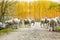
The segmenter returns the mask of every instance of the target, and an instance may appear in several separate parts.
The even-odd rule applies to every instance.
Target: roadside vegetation
[[[34,21],[39,22],[40,22],[40,19],[37,19]]]
[[[7,28],[0,30],[0,35],[4,33],[10,32],[11,31],[15,29],[13,28]]]
[[[59,26],[56,28],[58,32],[59,30],[60,32],[60,26]]]
[[[0,35],[4,33],[7,33],[12,31],[16,29],[17,28],[7,28],[0,30]],[[19,28],[23,28],[23,26],[25,25],[21,24],[20,23]]]

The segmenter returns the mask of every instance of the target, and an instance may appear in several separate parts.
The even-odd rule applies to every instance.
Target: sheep
[[[49,31],[55,31],[57,26],[57,20],[54,18],[52,18],[49,22],[50,27],[49,25]]]
[[[6,28],[6,24],[5,24],[1,22],[0,23],[0,30]]]
[[[11,19],[4,22],[5,23],[0,22],[0,29],[7,28],[11,28],[9,27],[13,28],[17,28],[16,29],[20,26],[18,26],[20,22],[21,21],[17,18],[13,18],[15,19]]]
[[[35,24],[35,20],[30,18],[26,19],[24,19],[25,28],[27,25],[30,29],[32,23],[34,25]]]
[[[14,18],[16,19],[13,19],[14,24],[16,27],[17,29],[19,27],[20,21],[18,18]]]
[[[2,23],[0,21],[0,29],[2,29]]]
[[[14,18],[16,19],[13,19],[13,21],[15,24],[19,24],[20,20],[18,18]]]
[[[54,18],[57,20],[58,26],[60,26],[60,17],[59,16]]]
[[[39,24],[45,26],[45,24],[49,25],[46,27],[50,30],[48,31],[52,30],[50,31],[55,31],[57,26],[60,25],[60,18],[58,17],[54,17],[56,18],[44,18],[40,20],[41,24]]]
[[[14,24],[12,19],[5,21],[6,27],[8,28],[13,26]]]
[[[47,25],[47,27],[50,20],[50,18],[44,18],[40,20],[40,24],[42,28],[44,26]]]
[[[15,19],[11,19],[7,21],[4,22],[8,25],[5,26],[9,27],[8,26],[12,27],[13,25],[13,28],[16,27],[16,29],[20,26],[18,26],[20,22],[21,21],[17,18],[13,18]]]
[[[23,24],[23,20],[22,19],[18,19],[20,20],[20,24]]]
[[[34,26],[35,23],[35,20],[33,19],[31,19],[31,24],[32,22]]]
[[[31,20],[29,19],[24,19],[24,21],[25,27],[29,26],[27,27],[31,26]]]

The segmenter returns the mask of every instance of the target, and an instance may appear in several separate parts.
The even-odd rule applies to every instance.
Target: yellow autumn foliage
[[[35,2],[29,2],[31,3],[25,2],[18,2],[18,7],[17,5],[16,10],[14,14],[16,17],[21,18],[19,17],[26,18],[30,17],[34,18],[38,18],[49,17],[53,17],[60,16],[60,12],[58,11],[59,10],[54,7],[49,10],[48,8],[52,2],[46,1],[37,1]],[[57,3],[56,2],[56,4],[57,4]]]

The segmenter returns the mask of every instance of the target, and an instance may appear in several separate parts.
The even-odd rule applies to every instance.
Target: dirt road
[[[2,36],[0,36],[0,40],[60,40],[60,33],[58,32],[53,32],[46,30],[48,29],[40,28],[20,28],[16,30]]]

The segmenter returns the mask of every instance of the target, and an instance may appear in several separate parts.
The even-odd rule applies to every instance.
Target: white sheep
[[[49,25],[50,18],[42,18],[40,21],[41,28],[42,27],[46,27],[44,26],[48,27]]]
[[[4,22],[6,23],[9,28],[10,25],[10,27],[14,26],[13,27],[15,26],[17,28],[20,21],[19,19],[15,18],[13,19],[11,19]]]
[[[17,18],[14,18],[13,21],[14,23],[19,24],[20,22],[21,21]]]
[[[54,18],[57,20],[58,26],[60,26],[60,17],[59,16]]]
[[[49,22],[49,30],[54,31],[55,31],[57,26],[57,22],[56,18],[51,18],[51,20]]]
[[[6,28],[6,24],[5,24],[1,22],[0,23],[0,29]]]

